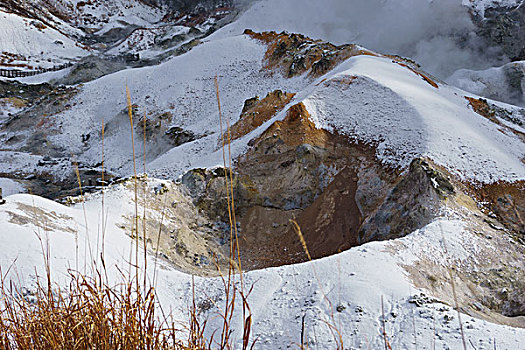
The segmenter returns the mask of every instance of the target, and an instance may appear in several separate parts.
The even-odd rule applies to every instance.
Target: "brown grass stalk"
[[[337,326],[337,323],[335,319],[333,305],[326,293],[321,282],[314,264],[311,264],[314,275],[319,286],[319,288],[324,299],[328,304],[330,310],[330,314],[331,322],[324,320],[323,321],[327,326],[332,334],[336,344],[337,349],[344,349],[344,344],[341,332]],[[313,261],[309,252],[307,244],[299,224],[294,219],[290,219],[290,222],[300,241],[309,262]]]
[[[176,329],[166,321],[158,321],[155,304],[155,294],[153,288],[142,293],[135,291],[132,282],[110,287],[90,278],[76,274],[71,274],[71,282],[66,291],[55,286],[52,293],[37,281],[36,291],[29,301],[27,296],[12,285],[6,286],[3,278],[0,287],[0,291],[4,297],[1,304],[0,323],[0,349],[158,349],[189,349],[176,340]]]
[[[221,346],[225,346],[228,342],[229,334],[228,327],[234,312],[231,312],[231,302],[230,298],[231,292],[233,274],[232,271],[233,267],[231,263],[234,255],[233,244],[233,223],[230,200],[230,192],[228,184],[228,177],[226,174],[225,179],[225,187],[227,199],[229,224],[230,228],[230,260],[227,283],[225,283],[225,290],[226,294],[225,307],[223,318],[224,322],[221,334],[221,340],[220,342]],[[218,106],[220,131],[220,136],[222,147],[222,152],[224,168],[225,172],[227,172],[226,163],[225,140],[223,131],[222,114],[220,99],[218,80],[217,76],[215,76],[214,81]],[[232,299],[234,299],[233,295]],[[224,276],[223,281],[224,283]]]
[[[106,187],[105,180],[105,121],[102,117],[101,142],[101,155],[102,159],[101,162],[101,180],[102,184],[101,197],[101,231],[102,235],[101,258],[101,262],[103,271],[106,271],[105,264],[105,241],[106,227],[105,204],[105,191]],[[107,274],[106,279],[107,281]]]
[[[138,284],[139,282],[140,269],[139,266],[139,243],[138,204],[138,185],[136,165],[135,146],[134,138],[133,117],[133,110],[129,88],[126,84],[126,94],[127,102],[128,114],[130,125],[130,129],[132,148],[133,165],[134,175],[134,183],[135,219],[135,232],[134,230],[135,238],[135,277],[137,285],[137,291],[139,288]],[[132,227],[132,235],[133,233],[133,225]],[[132,260],[130,259],[130,265]]]
[[[381,297],[381,301],[382,321],[382,335],[383,337],[385,350],[392,350],[392,349],[389,343],[386,330],[386,321],[384,309],[384,299],[382,295]]]
[[[144,262],[144,278],[143,282],[144,286],[144,289],[146,289],[147,283],[147,233],[146,224],[147,196],[146,189],[147,191],[146,172],[146,121],[147,115],[146,110],[144,110],[143,127],[143,172],[145,179],[143,183],[143,195],[144,199],[143,216],[143,233],[144,255],[143,254]]]
[[[446,266],[449,276],[453,294],[453,299],[455,304],[455,308],[457,312],[458,319],[463,348],[465,350],[467,350],[466,340],[462,322],[461,318],[461,314],[457,295],[455,283],[448,251],[445,237],[443,229],[440,223],[440,228],[442,236],[442,239],[445,256],[447,260],[447,266]]]
[[[242,300],[243,331],[243,350],[248,348],[251,331],[252,315],[247,299],[253,287],[247,292],[245,290],[242,267],[235,210],[235,205],[233,183],[233,176],[231,146],[231,131],[229,118],[226,118],[227,137],[225,137],[223,126],[223,118],[220,97],[219,84],[217,75],[215,75],[214,82],[219,115],[220,136],[225,174],[225,186],[228,208],[228,214],[230,230],[230,252],[227,278],[219,271],[225,288],[226,296],[225,308],[222,314],[223,322],[223,326],[221,334],[220,349],[231,349],[231,337],[230,326],[234,315],[237,293]],[[238,272],[240,281],[240,288],[236,287],[235,278],[235,272]],[[228,149],[228,167],[226,160],[226,145]],[[251,343],[253,348],[256,340]]]
[[[200,320],[195,293],[186,328],[177,329],[171,315],[164,313],[155,291],[157,262],[160,245],[160,238],[167,199],[166,195],[157,240],[155,265],[152,283],[149,287],[145,269],[143,287],[139,283],[139,251],[138,182],[136,164],[132,106],[129,88],[125,86],[133,152],[135,212],[132,228],[135,244],[135,264],[130,256],[128,275],[122,274],[120,267],[116,266],[122,275],[122,283],[109,286],[105,261],[106,217],[105,208],[105,123],[102,119],[102,225],[101,268],[93,257],[90,243],[86,244],[91,256],[91,269],[89,277],[85,266],[83,275],[78,268],[78,234],[75,238],[77,269],[69,271],[69,284],[65,286],[54,285],[52,281],[49,237],[42,235],[40,229],[46,231],[45,217],[39,217],[34,204],[37,235],[40,242],[46,270],[46,284],[42,285],[37,277],[35,289],[29,296],[19,284],[5,282],[7,277],[0,272],[0,349],[140,349],[162,350],[167,349],[201,350],[210,349],[234,349],[232,322],[238,302],[242,302],[242,350],[253,348],[257,340],[251,339],[252,325],[253,320],[247,300],[253,288],[245,290],[242,281],[242,270],[234,203],[230,124],[228,119],[227,124],[228,139],[222,133],[222,115],[217,80],[216,85],[223,144],[223,157],[225,169],[225,185],[228,204],[231,244],[227,276],[222,274],[217,260],[218,270],[222,278],[226,298],[225,309],[221,311],[222,327],[206,337],[207,320]],[[84,194],[78,166],[75,162],[75,171],[82,200],[87,240],[89,236],[87,216],[84,203]],[[145,265],[147,260],[146,215],[146,190],[144,186],[144,206],[143,223],[144,259]],[[146,114],[144,120],[144,174],[146,174]],[[187,332],[188,338],[182,343],[175,335],[183,330]],[[241,287],[237,285],[235,276],[239,272]],[[212,342],[216,333],[221,335],[217,343]],[[135,266],[135,275],[131,275],[131,267]],[[228,164],[226,157],[225,147],[228,147]],[[97,258],[100,241],[97,240]],[[134,254],[131,246],[130,254]]]
[[[82,183],[79,169],[78,162],[74,160],[74,168],[78,184],[79,191],[81,200],[84,219],[85,229],[86,238],[85,239],[84,268],[84,274],[87,270],[86,247],[88,248],[91,262],[96,266],[96,260],[93,256],[91,244],[89,237],[89,233],[87,216],[85,206],[85,198],[82,187]]]

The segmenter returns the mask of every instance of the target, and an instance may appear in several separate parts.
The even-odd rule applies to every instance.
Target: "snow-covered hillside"
[[[183,49],[140,68],[125,67],[82,84],[59,84],[92,63],[44,76],[0,81],[0,186],[7,203],[0,206],[0,266],[4,280],[15,280],[31,293],[38,275],[45,275],[43,251],[49,244],[51,273],[56,284],[68,283],[68,268],[89,274],[103,251],[110,284],[117,283],[135,258],[133,217],[136,213],[132,176],[134,168],[149,175],[139,177],[138,212],[146,215],[148,276],[155,281],[162,308],[184,323],[193,298],[192,283],[194,276],[199,318],[208,319],[208,337],[221,322],[215,315],[224,302],[223,281],[214,275],[213,257],[220,259],[229,243],[228,232],[221,136],[227,121],[232,127],[231,153],[242,256],[247,267],[243,282],[253,289],[248,300],[253,314],[252,335],[258,349],[285,349],[299,344],[303,325],[308,348],[331,348],[336,345],[328,323],[335,324],[349,350],[384,348],[383,320],[392,349],[462,349],[461,324],[468,345],[478,349],[520,349],[525,342],[525,235],[525,109],[498,101],[496,86],[504,86],[506,68],[488,68],[509,60],[502,55],[477,56],[473,46],[458,47],[453,34],[474,35],[473,24],[458,1],[376,1],[285,1],[263,0],[252,3],[234,22],[207,36],[201,32],[197,41],[185,36],[199,26],[159,23],[161,13],[142,3],[129,8],[119,1],[79,6],[74,2],[59,3],[103,18],[105,12],[118,13],[91,28],[102,36],[121,24],[154,27],[135,30],[105,53],[119,55],[131,53],[150,58],[192,42]],[[19,36],[22,41],[6,42],[10,51],[25,56],[27,62],[59,63],[74,60],[90,52],[52,28],[40,28],[18,15],[0,12],[0,39]],[[299,222],[315,261],[308,261],[288,220]],[[233,329],[238,348],[242,348],[242,316],[237,313]],[[480,13],[491,5],[487,1],[462,2]],[[126,89],[130,91],[133,114],[132,126],[127,113]],[[222,120],[218,112],[215,78],[219,84]],[[78,195],[77,167],[85,196]],[[48,49],[61,40],[63,51]],[[455,87],[428,73],[427,69],[444,78]],[[171,42],[165,47],[158,46],[158,39]],[[412,21],[395,20],[402,13]],[[457,68],[490,69],[478,72]]]
[[[126,109],[125,84],[128,84],[139,115],[145,111],[153,119],[164,113],[170,113],[169,125],[183,128],[203,137],[175,148],[154,142],[145,145],[148,156],[148,170],[156,174],[176,178],[190,168],[215,166],[222,164],[222,155],[216,147],[219,130],[214,88],[212,82],[215,75],[219,75],[225,116],[236,122],[245,99],[278,89],[298,93],[292,103],[304,102],[318,127],[338,130],[359,141],[378,144],[378,158],[395,168],[406,168],[413,157],[428,156],[462,178],[488,183],[500,180],[516,181],[525,179],[525,168],[521,160],[525,154],[522,139],[511,130],[522,130],[519,125],[510,124],[504,132],[498,132],[501,127],[473,111],[465,97],[474,95],[443,84],[433,87],[417,74],[386,57],[355,56],[316,80],[307,76],[285,79],[276,74],[270,76],[263,70],[264,45],[244,35],[208,41],[188,53],[158,66],[122,71],[86,84],[72,100],[73,107],[54,116],[54,124],[61,127],[57,135],[51,126],[49,141],[68,152],[74,151],[83,163],[97,164],[100,160],[102,119],[108,126],[106,137],[107,167],[121,175],[129,175],[132,168],[130,156],[129,125],[122,112]],[[262,132],[271,123],[284,117],[285,110],[251,134],[233,143],[234,158],[244,151],[249,140]],[[347,87],[328,83],[339,78],[357,76],[358,80]],[[87,143],[82,141],[82,135],[92,135]],[[137,148],[140,158],[143,147],[141,143]],[[5,137],[11,137],[8,129]]]
[[[525,61],[518,61],[509,63],[501,67],[495,67],[480,71],[476,71],[464,69],[456,71],[452,76],[448,78],[448,82],[465,90],[493,99],[504,102],[521,106],[524,106],[525,102],[524,88],[525,86]]]
[[[258,338],[256,349],[273,349],[286,348],[300,341],[301,321],[304,315],[306,324],[306,337],[309,345],[330,348],[334,341],[326,322],[335,323],[343,337],[345,346],[354,349],[381,348],[383,344],[381,313],[386,313],[386,330],[392,347],[407,349],[461,349],[457,315],[451,306],[436,299],[425,290],[414,287],[407,269],[431,258],[438,266],[448,266],[453,261],[458,264],[481,258],[483,254],[496,248],[495,244],[469,232],[468,221],[458,216],[437,221],[397,241],[370,243],[334,256],[312,262],[245,273],[245,283],[253,288],[249,301],[254,317],[253,335]],[[40,276],[44,275],[42,248],[38,236],[50,247],[52,275],[56,283],[67,282],[69,268],[89,272],[91,257],[102,252],[101,206],[100,195],[88,199],[84,209],[82,204],[66,207],[48,200],[28,195],[7,196],[8,203],[0,207],[0,219],[2,223],[1,243],[4,248],[0,260],[3,270],[10,269],[7,277],[16,279],[31,291],[35,278],[35,265]],[[111,281],[119,281],[119,269],[127,272],[129,256],[134,254],[133,242],[120,227],[126,220],[123,216],[133,213],[132,192],[121,185],[106,191],[105,261]],[[191,302],[191,276],[178,271],[165,262],[150,257],[149,266],[150,275],[158,263],[157,290],[164,309],[172,311],[174,319],[184,320]],[[496,324],[462,314],[467,340],[482,349],[492,349],[495,343],[500,349],[519,349],[525,338],[525,330]],[[209,299],[221,305],[222,281],[218,278],[195,278],[198,302]],[[213,307],[201,315],[210,317],[210,332],[219,321],[214,315],[219,310]],[[237,324],[235,337],[241,347],[241,326]],[[444,238],[448,247],[448,255],[443,250]],[[384,298],[384,310],[380,308]]]
[[[102,31],[106,32],[115,28],[121,28],[127,25],[146,26],[161,20],[164,14],[159,7],[145,1],[130,1],[114,0],[104,1],[96,0],[87,2],[76,0],[62,0],[50,2],[39,0],[27,0],[15,2],[8,0],[0,1],[0,6],[5,11],[14,13],[18,15],[33,19],[40,19],[44,22],[55,27],[59,30],[67,33],[79,35],[82,30],[88,29],[93,32]]]
[[[23,18],[14,14],[0,12],[0,66],[9,66],[29,69],[42,68],[51,68],[89,54],[89,51],[81,47],[77,43],[58,31],[45,25],[39,21]]]
[[[216,29],[222,25],[220,21],[232,13],[233,8],[226,6],[227,2],[216,8],[202,9],[196,4],[189,6],[181,4],[167,5],[163,2],[134,0],[130,1],[115,0],[107,1],[91,1],[65,0],[53,2],[38,0],[29,0],[18,2],[5,0],[0,2],[0,68],[28,71],[55,68],[62,68],[63,64],[75,64],[82,56],[93,55],[108,60],[117,60],[133,63],[141,59],[141,65],[153,64],[148,60],[157,61],[176,53],[176,49],[204,35],[207,31]]]
[[[290,0],[292,1],[262,0],[253,2],[251,7],[221,33],[229,35],[242,33],[244,29],[249,28],[255,31],[273,30],[279,32],[284,30],[295,33],[301,33],[313,38],[327,40],[337,44],[358,43],[370,49],[387,54],[396,54],[411,58],[423,65],[424,69],[445,79],[459,68],[484,69],[507,62],[500,49],[484,42],[479,36],[475,25],[470,18],[469,11],[482,12],[486,8],[498,5],[503,6],[516,6],[522,1],[446,0],[442,1],[422,0],[360,0],[351,2],[338,0],[316,1]]]

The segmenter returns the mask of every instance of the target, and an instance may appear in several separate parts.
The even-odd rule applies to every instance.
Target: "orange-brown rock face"
[[[312,258],[324,257],[370,241],[399,238],[425,226],[440,215],[447,202],[460,204],[465,192],[488,207],[507,228],[517,232],[523,231],[523,184],[501,184],[485,187],[476,196],[469,191],[470,187],[428,159],[416,158],[404,172],[389,168],[378,160],[374,146],[353,141],[345,135],[317,127],[304,103],[300,102],[289,106],[294,94],[277,91],[269,92],[261,101],[257,98],[246,100],[240,119],[231,127],[231,139],[241,138],[261,126],[287,107],[285,117],[270,124],[263,132],[248,142],[250,148],[235,161],[233,188],[240,236],[241,253],[244,268],[251,269],[301,262],[307,259],[300,241],[290,222],[292,218],[299,224]],[[194,189],[197,206],[212,218],[228,222],[224,177],[224,169],[195,171],[184,180]],[[264,33],[252,35],[256,38],[270,43],[267,60],[271,63],[274,58],[278,66],[286,60],[290,47],[301,47],[301,40],[310,40],[301,36],[294,37],[287,34]],[[318,82],[321,84],[339,84],[343,89],[353,84],[356,78],[351,76]],[[478,112],[492,113],[489,106],[469,100]],[[274,55],[279,51],[279,41],[284,48],[279,57]],[[390,57],[395,65],[404,60]],[[401,64],[412,71],[413,63]]]
[[[396,171],[383,166],[376,160],[374,147],[350,142],[348,137],[316,128],[304,104],[298,103],[290,107],[285,118],[274,123],[258,137],[250,142],[252,148],[238,160],[237,169],[240,184],[251,190],[239,192],[249,194],[249,198],[239,197],[239,219],[241,227],[241,245],[246,267],[252,268],[285,264],[304,261],[306,257],[299,239],[288,220],[295,219],[300,226],[311,256],[317,258],[333,254],[372,240],[388,239],[402,236],[429,223],[436,215],[441,200],[454,191],[452,185],[425,161],[415,162],[407,175],[402,176]]]
[[[367,154],[373,154],[373,150],[359,145],[350,145],[345,137],[316,128],[303,104],[299,103],[290,108],[284,120],[275,122],[260,136],[252,142],[253,146],[248,153],[241,158],[237,166],[241,178],[250,183],[258,200],[241,217],[242,246],[245,259],[251,267],[268,266],[304,261],[305,255],[299,240],[288,220],[295,218],[301,227],[310,252],[313,258],[329,255],[356,245],[357,234],[362,217],[355,199],[357,186],[357,180],[355,168],[359,166],[358,157]]]
[[[487,101],[487,100],[480,98],[479,99],[471,97],[465,96],[465,98],[469,103],[469,104],[475,112],[494,122],[499,123],[495,117],[495,113],[490,107]]]
[[[291,100],[296,94],[283,92],[279,90],[277,90],[267,94],[267,96],[261,100],[256,97],[252,99],[246,100],[243,110],[239,119],[231,128],[231,139],[232,141],[241,137],[249,133],[257,128],[270,119],[283,109]]]
[[[516,128],[510,127],[509,124],[502,123],[500,119],[505,120],[509,122],[518,126],[522,127],[524,126],[520,119],[513,116],[513,112],[507,110],[494,104],[490,103],[485,99],[481,98],[476,98],[465,96],[465,99],[469,102],[469,106],[477,113],[482,116],[488,119],[494,123],[500,126],[499,131],[503,133],[512,133],[520,137],[525,143],[525,133],[524,133]],[[523,161],[525,162],[525,158]]]
[[[265,56],[266,66],[267,69],[281,71],[283,75],[290,78],[305,73],[307,73],[313,77],[317,77],[321,76],[332,69],[341,62],[353,56],[364,54],[373,54],[372,52],[361,49],[353,44],[337,46],[330,43],[319,40],[314,40],[303,35],[271,32],[256,33],[250,30],[246,30],[245,34],[268,45],[268,49]]]
[[[514,183],[498,182],[493,184],[480,186],[472,190],[473,194],[480,202],[485,203],[485,210],[493,213],[506,228],[518,233],[521,237],[521,241],[525,243],[525,181],[520,181]]]
[[[376,159],[376,149],[372,146],[354,142],[344,135],[317,128],[304,104],[299,102],[289,108],[284,119],[274,122],[261,134],[249,142],[250,149],[236,161],[233,185],[237,218],[239,223],[241,253],[245,268],[250,269],[287,264],[303,261],[307,258],[299,239],[289,221],[294,218],[300,226],[312,258],[324,257],[373,240],[384,240],[403,236],[429,223],[437,214],[442,200],[454,192],[454,186],[430,163],[421,159],[414,161],[407,174],[401,174],[396,170],[385,167]],[[196,205],[212,218],[228,222],[224,177],[224,170],[204,170],[194,170],[183,178],[183,182],[191,189]],[[249,100],[245,103],[244,113],[255,110],[263,101]],[[240,137],[251,129],[238,127],[232,135]],[[329,83],[352,84],[352,79],[346,79]]]
[[[281,121],[277,121],[270,126],[262,135],[255,140],[255,144],[258,144],[272,138],[279,137],[287,147],[296,147],[302,144],[308,144],[315,146],[323,147],[327,145],[330,133],[326,130],[317,128],[312,121],[309,113],[303,103],[299,103],[290,107],[290,108],[285,119]]]

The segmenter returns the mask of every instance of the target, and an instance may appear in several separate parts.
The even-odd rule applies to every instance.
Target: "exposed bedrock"
[[[525,7],[522,1],[519,5],[512,7],[497,6],[486,9],[484,13],[484,17],[477,15],[473,15],[473,20],[479,29],[479,34],[487,39],[490,44],[495,44],[501,47],[504,53],[513,61],[525,60]]]
[[[426,225],[437,216],[442,201],[455,193],[454,187],[443,173],[424,159],[415,159],[407,172],[403,174],[383,166],[376,158],[374,146],[350,142],[347,137],[316,128],[303,104],[299,103],[290,107],[285,118],[272,124],[264,133],[250,141],[251,147],[248,152],[236,160],[233,185],[242,252],[246,267],[254,268],[287,264],[306,260],[306,255],[296,233],[289,222],[294,218],[300,226],[310,253],[313,258],[323,257],[369,241],[389,239],[403,236]],[[228,222],[224,167],[215,170],[195,169],[184,175],[182,182],[187,188],[195,203],[210,216]],[[247,124],[246,116],[239,123]]]

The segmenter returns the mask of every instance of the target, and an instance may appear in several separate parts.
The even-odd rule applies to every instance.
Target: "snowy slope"
[[[18,182],[10,179],[4,178],[0,178],[0,188],[2,188],[2,193],[3,197],[4,197],[20,193],[25,193],[26,191],[24,187]]]
[[[223,108],[226,116],[233,122],[237,120],[245,99],[277,89],[298,93],[292,103],[304,101],[319,127],[335,128],[358,140],[378,144],[378,158],[395,168],[406,168],[415,156],[427,156],[464,179],[487,183],[503,180],[513,181],[525,179],[525,167],[521,161],[525,153],[525,148],[519,137],[510,131],[499,132],[500,127],[472,111],[464,97],[467,93],[443,84],[436,88],[424,81],[421,77],[387,58],[364,56],[353,57],[317,80],[304,76],[286,80],[278,74],[270,76],[261,68],[266,46],[246,36],[235,36],[227,38],[210,40],[186,54],[172,59],[158,66],[122,71],[86,84],[71,102],[75,107],[55,117],[63,133],[50,137],[51,141],[78,154],[82,162],[95,164],[99,162],[101,145],[100,133],[102,120],[114,124],[106,136],[107,166],[120,175],[129,175],[132,169],[129,131],[130,126],[125,116],[125,83],[130,87],[133,103],[137,104],[139,117],[146,111],[150,115],[168,112],[172,113],[171,124],[206,136],[178,147],[157,149],[159,145],[147,144],[146,149],[154,151],[148,159],[148,170],[157,176],[177,178],[185,171],[194,167],[221,165],[222,155],[217,148],[219,129],[213,77],[219,74]],[[274,121],[284,117],[286,110],[250,134],[233,142],[234,158],[245,150],[250,139],[261,133]],[[343,76],[357,76],[361,78],[347,88],[325,83]],[[87,133],[91,133],[90,148],[86,149],[81,136]],[[137,157],[142,157],[143,144],[138,134]]]
[[[82,31],[88,29],[92,32],[101,31],[106,32],[114,28],[119,28],[128,25],[147,26],[162,19],[164,12],[159,7],[147,5],[146,3],[139,0],[135,1],[111,0],[92,0],[88,2],[79,0],[60,0],[51,2],[39,0],[25,0],[19,2],[14,6],[7,1],[4,5],[9,12],[29,14],[49,23],[62,32],[74,35],[82,35]]]
[[[447,79],[449,83],[467,91],[496,100],[521,106],[525,106],[525,61],[515,61],[507,64],[501,67],[493,67],[486,70],[478,71],[463,69],[456,71],[452,76]]]
[[[64,0],[53,2],[37,0],[27,0],[14,5],[8,2],[4,4],[0,3],[0,62],[0,66],[30,69],[49,68],[65,63],[75,62],[78,58],[89,54],[100,55],[113,44],[117,46],[108,52],[109,56],[131,53],[130,46],[134,47],[134,51],[148,54],[147,50],[152,46],[156,34],[174,32],[169,24],[161,20],[169,11],[165,8],[149,5],[139,0],[133,1],[112,0],[108,1],[94,1]],[[159,54],[159,51],[149,55]]]
[[[50,68],[70,61],[89,54],[89,51],[81,47],[74,41],[52,28],[48,27],[37,21],[24,18],[14,14],[6,13],[0,11],[0,65],[20,65],[24,68]]]
[[[515,181],[525,179],[525,167],[521,160],[524,156],[525,148],[521,139],[514,134],[498,132],[498,126],[467,108],[464,97],[466,93],[444,85],[436,89],[415,74],[410,74],[407,69],[393,63],[387,59],[362,56],[350,59],[338,67],[335,72],[330,74],[328,79],[347,76],[365,77],[373,80],[361,79],[344,91],[335,84],[326,87],[321,84],[305,101],[310,113],[317,117],[317,121],[320,127],[329,125],[338,130],[343,130],[360,140],[384,140],[379,143],[380,158],[396,166],[406,167],[414,156],[427,156],[456,173],[462,178],[488,183],[499,180]],[[390,101],[384,96],[392,91],[396,96],[390,100],[399,99],[394,106],[383,106],[373,102],[380,100],[373,95],[378,88],[383,101]]]
[[[386,57],[358,56],[348,59],[323,76],[315,79],[305,75],[287,79],[277,72],[268,71],[263,62],[267,46],[241,33],[244,28],[301,31],[317,37],[327,37],[340,43],[364,39],[349,29],[338,30],[326,25],[330,19],[339,24],[347,20],[344,4],[334,0],[309,2],[264,0],[256,3],[238,21],[220,31],[187,53],[156,66],[124,70],[84,84],[68,103],[68,108],[52,117],[57,129],[45,140],[68,151],[66,155],[47,170],[61,178],[71,166],[69,157],[72,153],[84,164],[94,165],[100,162],[102,150],[101,128],[106,123],[104,147],[106,166],[119,176],[133,173],[130,127],[126,112],[125,85],[130,88],[132,101],[137,107],[136,123],[145,111],[150,118],[169,112],[168,124],[194,132],[199,138],[176,147],[154,142],[146,143],[147,172],[158,177],[176,179],[190,168],[222,165],[222,152],[218,149],[219,123],[213,79],[218,74],[224,116],[234,122],[238,119],[245,100],[278,89],[297,94],[287,108],[250,133],[234,141],[232,145],[233,158],[246,152],[250,140],[264,132],[273,122],[283,119],[290,105],[303,102],[317,127],[340,132],[355,140],[376,146],[378,160],[394,168],[406,169],[414,157],[425,156],[465,181],[484,183],[525,180],[525,144],[512,130],[516,125],[498,125],[474,112],[464,97],[473,95],[438,81],[434,87],[415,72]],[[245,277],[248,284],[254,286],[249,302],[254,315],[253,334],[260,337],[256,349],[274,349],[292,347],[300,341],[301,321],[305,314],[306,334],[311,348],[327,348],[334,342],[324,321],[331,322],[332,313],[348,347],[353,349],[381,348],[381,300],[383,296],[389,338],[394,349],[427,349],[440,348],[461,349],[456,313],[450,306],[429,297],[414,305],[412,295],[428,292],[417,289],[408,271],[427,259],[444,268],[454,259],[461,265],[468,260],[475,261],[480,250],[496,250],[491,241],[469,229],[471,217],[451,213],[401,239],[370,243],[314,262],[248,272]],[[23,285],[31,288],[35,280],[35,266],[40,276],[44,275],[41,239],[50,246],[52,274],[58,284],[66,282],[68,267],[89,273],[90,259],[100,254],[102,238],[102,197],[96,192],[84,203],[68,207],[39,197],[22,194],[7,197],[7,204],[0,206],[0,268]],[[126,272],[135,247],[123,228],[134,211],[133,193],[123,185],[115,185],[105,193],[105,252],[110,280],[117,282],[120,276],[117,267]],[[472,318],[463,314],[466,336],[478,349],[519,349],[525,341],[525,331]],[[160,261],[157,290],[165,310],[171,309],[175,319],[185,320],[191,298],[191,277]],[[21,152],[19,146],[5,143],[0,152],[0,172],[36,171],[44,155]],[[221,302],[222,280],[196,277],[197,297]],[[8,188],[6,195],[23,191],[18,184],[0,179],[0,185]],[[142,139],[139,128],[135,135],[137,158],[142,160]],[[297,10],[317,15],[313,22],[297,14]],[[0,113],[2,119],[18,109],[10,106]],[[150,277],[155,261],[150,255],[148,265]],[[443,252],[444,237],[448,245],[448,256]],[[234,327],[239,341],[241,326]],[[421,43],[421,38],[412,38],[411,43]],[[109,21],[105,30],[118,23]],[[213,316],[213,308],[203,316]],[[211,328],[218,321],[210,318]],[[402,1],[400,8],[412,4]],[[27,40],[38,40],[28,34]]]
[[[147,5],[141,1],[124,1],[120,0],[100,1],[92,1],[88,4],[78,0],[68,0],[76,10],[75,17],[79,24],[98,31],[97,34],[102,34],[114,28],[119,28],[131,24],[140,27],[147,26],[160,21],[165,13],[159,8]],[[78,3],[84,3],[84,6],[79,6]]]
[[[102,119],[107,123],[114,123],[118,129],[114,129],[106,134],[106,145],[108,166],[122,174],[128,174],[131,169],[130,154],[129,122],[121,112],[126,110],[125,83],[129,86],[133,103],[138,105],[138,116],[142,116],[145,109],[149,115],[157,115],[169,111],[172,115],[171,124],[208,136],[176,148],[167,150],[170,155],[156,162],[148,167],[148,172],[166,166],[165,175],[177,177],[186,169],[201,165],[213,166],[221,163],[219,153],[211,154],[216,150],[219,127],[216,100],[213,82],[214,75],[218,74],[221,88],[221,98],[225,115],[233,121],[237,119],[245,99],[277,89],[296,91],[309,83],[303,79],[289,80],[278,77],[270,78],[261,68],[265,47],[243,35],[221,40],[211,41],[199,46],[182,56],[176,57],[158,66],[122,71],[86,84],[72,102],[77,106],[57,116],[58,122],[62,124],[63,133],[51,138],[53,142],[79,153],[85,152],[79,159],[84,162],[100,162],[100,134]],[[80,135],[90,132],[92,136],[91,148],[84,152]],[[141,154],[143,148],[141,137],[137,137],[137,154]],[[157,145],[147,145],[147,149],[154,149]]]
[[[522,3],[522,0],[462,0],[463,4],[472,8],[476,11],[482,15],[487,8],[496,7],[506,7],[513,8]]]
[[[332,347],[333,339],[325,322],[335,322],[341,332],[346,346],[355,349],[380,348],[382,344],[381,327],[381,298],[384,297],[384,309],[387,316],[386,330],[393,348],[416,349],[432,349],[432,343],[436,342],[436,348],[456,349],[461,347],[456,313],[450,306],[423,296],[420,303],[409,302],[415,294],[426,293],[414,288],[404,268],[430,255],[438,264],[446,264],[449,258],[460,261],[473,258],[481,243],[480,239],[465,230],[467,223],[460,218],[438,221],[398,241],[370,243],[334,256],[307,263],[249,272],[245,277],[245,284],[253,288],[249,301],[254,316],[253,335],[258,338],[256,349],[283,349],[300,341],[301,321],[305,314],[305,333],[310,346]],[[67,282],[67,270],[71,268],[89,272],[89,257],[101,253],[101,199],[100,195],[93,196],[84,204],[88,224],[86,229],[82,204],[68,207],[40,198],[28,195],[7,196],[8,203],[0,207],[0,219],[2,225],[0,265],[4,271],[9,271],[8,278],[13,278],[31,290],[36,278],[34,265],[41,278],[44,274],[42,250],[39,235],[45,247],[49,241],[53,279],[58,283]],[[110,283],[119,281],[117,266],[123,271],[127,271],[130,251],[134,252],[133,243],[120,227],[126,220],[122,216],[133,212],[132,191],[119,186],[106,191],[106,206],[105,257]],[[179,272],[159,261],[157,288],[164,310],[171,310],[176,320],[184,321],[191,301],[191,276]],[[499,325],[462,315],[467,339],[480,348],[491,349],[495,341],[500,349],[519,349],[525,340],[525,330]],[[222,283],[221,279],[195,278],[197,301],[211,298],[221,304]],[[210,316],[210,333],[217,321],[214,317],[216,309],[212,308],[201,317]],[[449,256],[443,253],[442,240],[445,236],[447,241]],[[151,257],[148,266],[151,275],[155,262]],[[235,322],[235,332],[241,331],[240,325]],[[235,337],[240,342],[240,333],[235,333]],[[88,260],[88,267],[84,266],[85,256]]]

